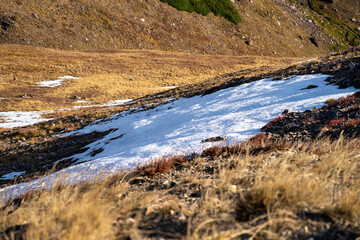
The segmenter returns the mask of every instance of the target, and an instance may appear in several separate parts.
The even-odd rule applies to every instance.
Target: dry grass
[[[344,231],[360,234],[360,168],[359,139],[345,141],[341,140],[334,142],[323,140],[314,142],[289,144],[280,151],[273,148],[265,152],[253,154],[243,152],[239,155],[231,155],[227,148],[223,148],[222,157],[197,157],[183,163],[169,172],[144,178],[133,178],[129,181],[122,177],[115,177],[98,183],[61,187],[37,193],[17,204],[10,204],[0,212],[0,232],[10,228],[12,233],[16,233],[14,226],[26,226],[16,234],[23,233],[26,239],[123,239],[127,237],[138,239],[148,236],[155,236],[196,239],[235,239],[241,236],[253,239],[287,239],[291,236],[304,236],[315,235],[329,223]],[[174,186],[167,186],[167,182],[175,182]],[[311,218],[311,214],[321,216],[316,219]]]
[[[145,50],[124,50],[81,52],[69,51],[61,51],[27,46],[13,45],[0,45],[0,111],[20,110],[24,111],[35,110],[53,110],[80,105],[72,97],[77,96],[88,101],[87,105],[107,103],[112,100],[138,98],[147,94],[152,94],[166,90],[161,87],[176,86],[182,86],[202,82],[212,77],[227,73],[256,67],[267,66],[270,70],[279,69],[301,59],[289,58],[219,56]],[[40,87],[36,86],[38,82],[57,79],[66,75],[78,76],[81,79],[65,80],[63,85],[55,88]]]

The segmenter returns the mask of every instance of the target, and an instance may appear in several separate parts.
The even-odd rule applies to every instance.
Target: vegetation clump
[[[249,141],[238,145],[222,147],[218,145],[216,157],[204,154],[185,158],[180,156],[160,159],[152,163],[138,168],[135,172],[125,172],[115,176],[104,176],[91,182],[77,185],[63,185],[59,183],[49,189],[35,191],[9,202],[0,209],[0,239],[147,239],[151,238],[178,239],[210,239],[215,236],[219,239],[308,239],[312,237],[319,239],[355,239],[360,235],[359,226],[360,212],[359,139],[346,139],[340,138],[334,142],[327,139],[303,142],[274,141],[270,139],[263,140],[261,148],[258,142]]]
[[[237,10],[229,0],[160,0],[163,2],[167,3],[172,6],[181,11],[194,12],[207,16],[212,11],[216,16],[219,15],[232,22],[237,24],[242,20]]]

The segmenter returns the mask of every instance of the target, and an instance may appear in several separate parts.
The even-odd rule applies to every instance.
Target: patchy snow
[[[63,84],[63,80],[77,79],[81,79],[78,77],[68,76],[64,76],[62,77],[58,77],[60,78],[56,80],[42,81],[37,84],[37,86],[44,87],[50,87],[52,88],[60,86]]]
[[[105,131],[111,129],[115,129],[105,137],[90,144],[83,149],[89,148],[85,152],[72,156],[79,164],[68,168],[38,180],[8,187],[0,190],[0,195],[5,199],[13,197],[37,187],[50,187],[62,175],[65,183],[75,183],[79,181],[94,179],[95,176],[103,172],[110,173],[116,173],[123,169],[130,169],[140,163],[144,163],[150,159],[172,154],[184,154],[201,151],[215,144],[225,144],[221,143],[201,143],[202,140],[217,136],[228,137],[226,143],[242,141],[260,132],[260,128],[287,109],[294,111],[302,111],[316,107],[321,107],[327,99],[331,98],[335,99],[355,92],[355,88],[339,89],[335,86],[329,85],[324,81],[328,76],[319,74],[311,75],[295,76],[285,81],[274,81],[266,79],[222,90],[208,95],[189,98],[181,98],[168,104],[159,106],[150,110],[131,113],[130,112],[117,114],[108,119],[67,134],[72,135],[89,133],[95,131]],[[301,90],[309,85],[317,85],[317,88]],[[95,152],[99,152],[95,156],[91,156]]]
[[[133,99],[123,99],[121,100],[113,100],[106,103],[105,104],[91,105],[75,106],[71,108],[73,109],[87,108],[96,107],[109,107],[113,106],[120,105],[133,101]],[[62,111],[70,110],[72,109],[59,109]],[[75,103],[80,103],[78,102],[82,100],[80,100]]]
[[[119,100],[109,101],[107,104],[103,105],[99,105],[102,106],[111,106],[123,104],[133,101],[133,99],[123,99]]]
[[[310,59],[302,61],[297,62],[294,64],[301,64],[302,63],[314,61],[318,59],[319,58],[314,58]]]
[[[55,111],[31,111],[27,112],[17,111],[10,111],[8,112],[0,112],[0,128],[9,128],[20,127],[34,124],[40,122],[52,120],[54,118],[47,118],[41,117],[45,114],[50,113]],[[124,99],[120,100],[109,101],[108,103],[100,105],[91,105],[79,106],[75,106],[70,109],[58,109],[58,111],[68,111],[76,109],[84,108],[97,107],[107,107],[119,105],[129,102],[133,101],[133,99]],[[74,103],[87,103],[87,101],[83,100],[79,100]]]
[[[1,177],[0,176],[0,180],[11,180],[18,176],[22,175],[23,174],[27,172],[25,171],[21,172],[12,172],[8,174],[4,175]]]
[[[44,81],[38,83],[37,86],[44,87],[52,87],[52,88],[60,86],[63,84],[63,80],[59,79],[58,80],[54,80]]]
[[[9,128],[25,126],[34,124],[39,122],[51,120],[53,118],[43,118],[41,114],[48,113],[48,112],[35,111],[29,112],[14,111],[11,111],[7,112],[0,112],[0,128]]]
[[[174,89],[179,87],[177,86],[166,86],[162,87],[159,88],[163,89]]]
[[[78,100],[74,103],[79,104],[84,103],[88,103],[88,101],[84,100]]]
[[[76,77],[67,75],[68,76],[63,76],[58,78],[64,80],[65,79],[69,80],[74,79],[80,79],[80,77]]]

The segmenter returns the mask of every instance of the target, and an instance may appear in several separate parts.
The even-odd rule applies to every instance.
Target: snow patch
[[[8,174],[4,175],[1,177],[0,176],[0,180],[11,180],[18,176],[19,176],[26,173],[26,171],[21,171],[23,172],[12,172]]]
[[[75,106],[71,108],[73,109],[90,108],[93,107],[109,107],[113,106],[120,105],[133,101],[133,99],[124,99],[120,100],[114,100],[110,101],[105,104],[91,105],[79,106]],[[61,109],[59,110],[64,111],[70,110],[72,109]],[[82,100],[80,100],[75,103],[80,103],[78,102]],[[85,100],[84,102],[86,102]],[[81,103],[83,103],[82,101]]]
[[[152,159],[171,154],[188,154],[194,152],[200,152],[207,148],[225,142],[209,143],[202,143],[202,140],[218,136],[227,137],[226,144],[245,140],[254,135],[260,133],[260,128],[287,109],[294,111],[302,111],[316,107],[321,107],[327,99],[331,98],[335,99],[356,92],[355,88],[340,89],[336,86],[328,85],[324,80],[329,76],[320,74],[295,76],[285,81],[272,81],[272,79],[265,79],[222,90],[203,96],[196,96],[189,98],[182,98],[147,111],[121,113],[114,115],[105,121],[99,121],[80,130],[65,134],[66,135],[77,135],[100,131],[114,130],[104,137],[88,145],[84,149],[89,148],[84,152],[70,157],[78,160],[78,164],[32,182],[15,185],[0,189],[0,196],[5,200],[15,197],[32,189],[50,187],[57,181],[74,184],[83,181],[89,181],[95,179],[102,173],[113,174],[125,169],[132,169],[138,164],[142,164]],[[301,89],[309,85],[318,85],[318,88],[303,90]],[[95,149],[104,149],[94,156]]]
[[[0,123],[0,128],[9,128],[25,126],[34,124],[39,122],[51,120],[53,118],[44,118],[43,119],[42,114],[47,113],[49,112],[34,111],[28,112],[14,111],[10,111],[8,112],[0,112]]]
[[[166,86],[162,87],[159,88],[163,89],[174,89],[179,87],[177,86]]]
[[[37,84],[37,86],[44,87],[50,87],[52,88],[60,86],[63,84],[63,80],[77,79],[81,79],[78,77],[68,76],[64,76],[62,77],[58,77],[60,78],[56,80],[42,81]]]
[[[303,61],[297,62],[294,64],[301,64],[302,63],[314,61],[318,59],[319,58],[313,58],[311,59],[305,60]]]

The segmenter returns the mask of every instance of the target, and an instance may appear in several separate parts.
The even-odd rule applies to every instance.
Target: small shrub
[[[168,157],[164,157],[160,159],[158,159],[150,160],[147,164],[138,166],[136,169],[136,172],[146,176],[152,176],[156,174],[157,173],[166,173],[170,171],[175,164],[181,163],[185,162],[185,157],[183,156],[178,156]]]
[[[272,126],[272,125],[281,121],[284,120],[285,116],[286,115],[282,115],[280,116],[279,116],[274,119],[266,124],[265,126]]]
[[[338,104],[340,104],[350,102],[350,101],[355,100],[355,95],[349,95],[351,96],[343,97],[339,98],[338,100]]]
[[[342,128],[344,129],[348,129],[356,126],[360,124],[360,119],[355,119],[357,120],[351,119],[349,119],[346,123],[344,127]]]
[[[233,23],[237,24],[242,20],[236,8],[232,4],[229,0],[159,0],[166,3],[167,3],[173,7],[181,11],[194,12],[207,16],[211,10],[215,15],[219,15],[223,17]]]
[[[328,104],[333,102],[336,100],[334,98],[330,98],[326,100],[325,103]]]
[[[250,142],[256,144],[262,144],[268,139],[267,135],[262,133],[263,134],[258,134],[254,136],[250,139]]]
[[[328,121],[330,122],[326,125],[332,129],[332,127],[335,127],[342,123],[346,121],[346,120],[344,117],[339,119],[334,119],[330,121]]]

